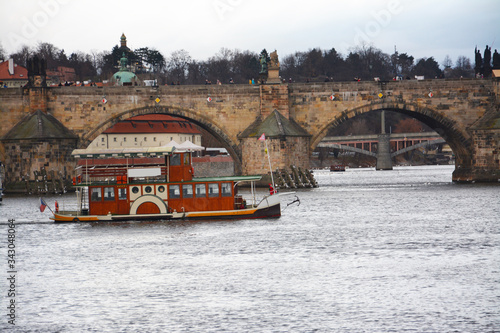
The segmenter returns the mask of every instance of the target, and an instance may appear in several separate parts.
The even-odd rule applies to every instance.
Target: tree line
[[[364,44],[351,50],[344,56],[332,48],[328,50],[317,48],[282,56],[280,56],[280,75],[286,82],[319,82],[330,81],[411,79],[421,75],[427,78],[471,78],[479,75],[489,78],[492,70],[500,68],[500,60],[497,51],[491,57],[491,48],[487,47],[482,57],[476,46],[473,66],[469,57],[459,56],[454,63],[448,55],[441,65],[432,57],[416,59],[411,55],[396,51],[392,54],[388,54],[373,46]],[[127,50],[126,55],[136,74],[145,79],[157,79],[158,84],[200,84],[221,82],[222,83],[247,83],[254,78],[256,82],[262,67],[259,60],[260,54],[249,50],[244,51],[222,48],[213,56],[205,60],[194,60],[186,50],[175,50],[167,57],[154,48],[143,47],[133,50]],[[48,43],[41,42],[35,47],[22,46],[18,51],[7,56],[0,44],[0,59],[13,58],[16,63],[25,65],[28,58],[36,54],[45,60],[49,71],[61,66],[74,68],[78,81],[89,80],[98,82],[109,79],[119,68],[119,62],[124,50],[116,45],[109,51],[93,51],[86,53],[79,51],[66,54],[65,50]],[[263,49],[261,53],[268,53]]]

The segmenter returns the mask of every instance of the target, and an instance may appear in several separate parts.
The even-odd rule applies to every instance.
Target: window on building
[[[144,142],[148,141],[147,140],[147,137],[144,137]]]
[[[175,199],[180,198],[180,186],[178,185],[169,185],[169,198],[171,199]]]
[[[221,195],[224,197],[231,196],[232,193],[231,188],[231,183],[222,183],[221,186]]]
[[[114,201],[115,199],[114,187],[105,187],[104,190],[104,200],[107,201]]]
[[[179,166],[181,161],[180,158],[180,154],[173,154],[170,158],[170,165],[173,166]]]
[[[193,196],[193,185],[191,184],[184,184],[182,185],[183,191],[183,198],[192,198]]]
[[[118,196],[119,200],[126,200],[127,198],[127,189],[125,188],[118,188]]]
[[[115,142],[117,142],[117,137],[114,137],[113,140]]]
[[[105,138],[103,137],[101,137],[101,142],[105,142]]]
[[[196,184],[195,187],[195,196],[198,197],[206,197],[206,185],[204,184]]]
[[[134,141],[137,142],[137,137],[136,138],[135,136]]]
[[[218,197],[219,195],[219,187],[218,183],[209,183],[208,186],[208,191],[209,197]]]
[[[92,188],[91,191],[91,201],[98,202],[96,201],[101,201],[102,196],[102,192],[100,187],[98,188]]]
[[[125,143],[127,138],[125,137],[124,137],[123,140]]]

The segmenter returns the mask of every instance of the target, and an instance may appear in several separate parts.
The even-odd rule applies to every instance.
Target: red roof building
[[[28,83],[28,70],[24,67],[21,66],[14,63],[13,59],[8,59],[8,60],[0,63],[0,86],[3,88],[18,88],[23,86]]]
[[[48,77],[53,85],[55,85],[60,84],[58,83],[64,84],[67,82],[73,82],[77,80],[75,69],[70,67],[58,66],[57,69],[51,70],[47,70],[46,72]]]
[[[149,114],[132,117],[116,124],[106,130],[91,143],[91,147],[98,148],[142,147],[146,147],[163,146],[173,140],[180,144],[187,140],[197,145],[201,145],[201,132],[190,122],[181,118],[171,116],[162,114]]]

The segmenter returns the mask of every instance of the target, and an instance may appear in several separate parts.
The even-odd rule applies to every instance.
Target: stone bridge
[[[499,80],[436,80],[380,82],[340,82],[296,84],[235,85],[172,86],[150,87],[135,86],[119,87],[69,87],[10,89],[0,89],[0,156],[6,167],[6,178],[19,179],[43,167],[61,172],[68,173],[74,163],[68,155],[72,149],[85,147],[102,132],[119,121],[140,114],[163,113],[189,119],[219,139],[234,158],[236,173],[251,174],[268,172],[263,142],[256,139],[266,133],[273,168],[283,168],[292,165],[308,168],[310,154],[326,135],[329,129],[364,113],[379,110],[389,110],[412,116],[435,130],[451,146],[456,158],[456,167],[453,176],[453,181],[483,181],[498,182],[500,175],[499,153],[500,143]],[[54,128],[68,130],[64,148],[56,144],[60,137],[49,135]],[[26,132],[38,131],[38,135]]]

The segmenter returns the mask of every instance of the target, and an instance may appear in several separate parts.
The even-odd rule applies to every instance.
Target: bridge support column
[[[378,137],[378,146],[377,157],[376,170],[393,170],[390,149],[390,134],[380,134]]]
[[[500,182],[500,130],[495,128],[472,129],[473,149],[470,159],[456,156],[455,169],[453,173],[453,181],[458,182],[489,182],[496,183]]]

